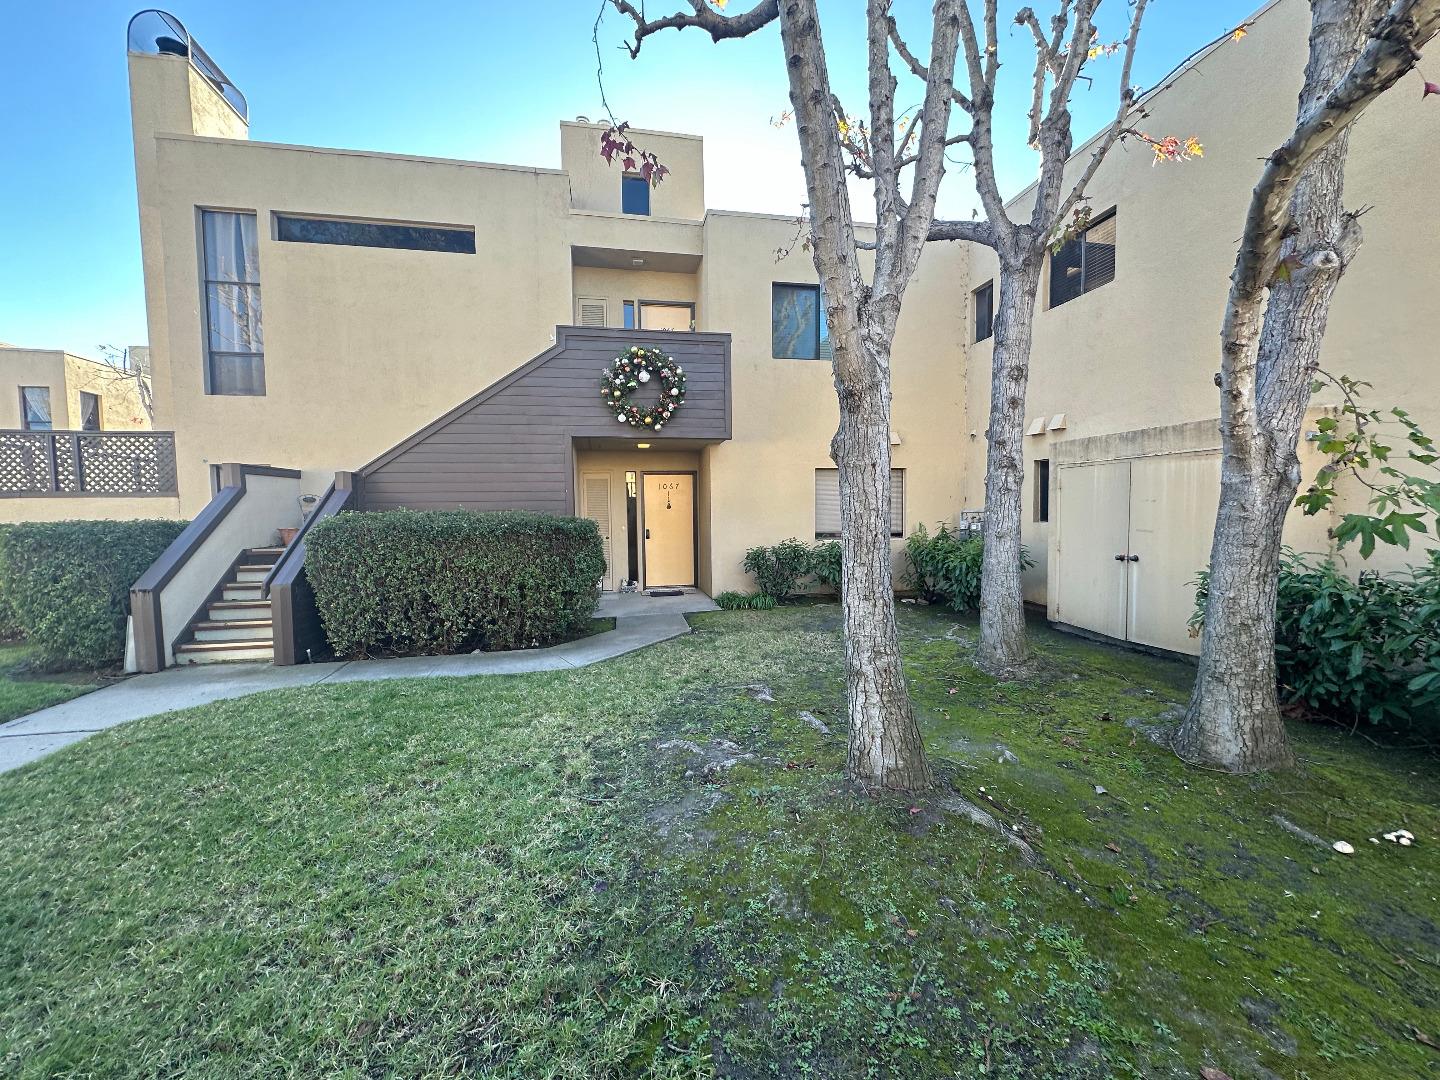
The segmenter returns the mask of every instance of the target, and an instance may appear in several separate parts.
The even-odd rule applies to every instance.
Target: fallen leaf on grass
[[[1121,853],[1121,848],[1113,842],[1107,842],[1104,847],[1110,851],[1118,854]]]
[[[1412,1035],[1416,1041],[1433,1049],[1440,1050],[1440,1042],[1426,1034],[1419,1029],[1412,1026],[1411,1031]]]
[[[1234,1079],[1222,1070],[1212,1067],[1201,1067],[1200,1074],[1202,1080],[1232,1080]]]

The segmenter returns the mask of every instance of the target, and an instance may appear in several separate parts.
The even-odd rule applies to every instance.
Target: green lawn
[[[30,671],[33,649],[23,643],[0,643],[0,723],[64,701],[94,689],[98,684],[90,674],[67,673],[59,675],[41,675]]]
[[[1205,1064],[1243,1080],[1440,1076],[1440,1055],[1413,1035],[1440,1040],[1440,775],[1435,761],[1327,729],[1295,727],[1302,770],[1245,780],[1188,769],[1126,721],[1154,719],[1184,700],[1189,668],[1037,631],[1041,672],[1028,684],[993,682],[969,665],[974,623],[931,608],[902,610],[907,665],[943,791],[919,801],[867,797],[844,784],[841,652],[833,604],[695,617],[696,633],[594,668],[514,677],[318,686],[257,696],[118,727],[0,780],[0,1074],[20,1076],[389,1077],[1194,1077]],[[959,795],[1023,829],[1034,858],[947,808]],[[1274,818],[1358,849],[1347,858],[1288,833]],[[1400,826],[1418,837],[1411,848],[1367,839]],[[704,776],[705,757],[733,765]]]

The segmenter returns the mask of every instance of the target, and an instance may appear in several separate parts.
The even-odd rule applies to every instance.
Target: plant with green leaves
[[[818,543],[810,549],[810,573],[818,583],[839,593],[842,585],[843,563],[842,545],[837,539]]]
[[[478,649],[501,650],[546,645],[583,634],[599,599],[599,581],[606,569],[603,543],[593,520],[526,512],[402,511],[340,514],[320,523],[307,534],[307,572],[330,645],[342,657],[375,653],[449,653]]]
[[[909,565],[908,584],[930,602],[947,601],[955,611],[977,611],[980,605],[984,545],[981,537],[965,535],[940,522],[932,535],[922,523],[907,540],[906,554]],[[1031,568],[1033,561],[1023,546],[1020,550],[1020,570]]]
[[[1440,459],[1435,443],[1403,408],[1393,407],[1389,411],[1366,407],[1361,401],[1362,391],[1371,387],[1370,383],[1320,371],[1311,389],[1315,393],[1332,386],[1343,396],[1337,415],[1321,417],[1316,424],[1316,448],[1330,459],[1319,471],[1312,484],[1295,502],[1309,516],[1331,509],[1338,496],[1337,483],[1347,475],[1369,492],[1368,512],[1347,512],[1330,532],[1340,548],[1358,539],[1362,558],[1369,558],[1378,543],[1409,549],[1412,533],[1440,536]]]
[[[772,546],[756,546],[747,550],[742,563],[743,569],[754,575],[761,592],[781,603],[796,591],[800,580],[811,573],[812,562],[810,549],[798,539],[792,537]]]
[[[0,591],[12,606],[16,621],[41,663],[54,667],[101,668],[123,661],[130,588],[186,526],[184,522],[163,520],[108,521],[77,521],[17,523],[8,530],[0,563]]]
[[[775,598],[762,592],[754,593],[743,593],[736,591],[725,591],[718,594],[714,597],[716,605],[723,610],[773,610],[777,605]]]

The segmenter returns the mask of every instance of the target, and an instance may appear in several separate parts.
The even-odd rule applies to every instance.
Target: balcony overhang
[[[699,254],[646,250],[635,248],[603,248],[572,245],[572,266],[668,273],[695,274],[699,269],[701,258]]]

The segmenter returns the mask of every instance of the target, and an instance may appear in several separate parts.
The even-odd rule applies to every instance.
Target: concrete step
[[[269,620],[271,616],[271,606],[268,600],[247,599],[236,601],[221,601],[210,604],[207,610],[207,619],[213,622],[235,620]]]
[[[268,639],[250,639],[247,640],[193,642],[177,646],[174,651],[175,664],[182,665],[209,663],[251,661],[274,661],[273,642]]]
[[[242,564],[236,568],[234,580],[241,583],[250,582],[262,582],[272,569],[272,564]]]
[[[285,549],[280,547],[248,548],[243,553],[247,563],[261,563],[273,565],[278,559]]]
[[[262,598],[262,584],[258,581],[251,582],[231,582],[223,585],[222,599],[227,601],[240,600],[258,600]]]
[[[263,619],[227,619],[195,622],[192,627],[196,642],[221,641],[246,641],[273,640],[273,623],[269,618]]]

